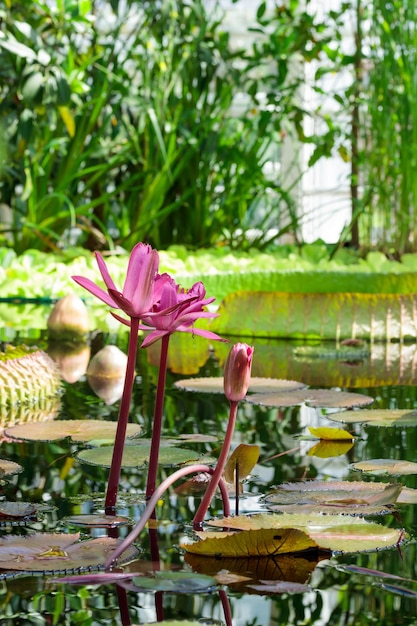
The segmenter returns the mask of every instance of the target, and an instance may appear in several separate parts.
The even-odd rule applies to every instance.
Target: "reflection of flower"
[[[144,312],[148,312],[152,306],[157,296],[154,292],[154,286],[158,268],[159,260],[158,252],[146,244],[138,243],[132,250],[129,260],[125,281],[122,292],[117,289],[108,271],[102,256],[96,251],[96,258],[102,277],[107,288],[107,292],[86,277],[72,276],[73,280],[111,307],[122,309],[129,317],[140,318]]]
[[[79,533],[74,534],[56,533],[37,533],[25,536],[15,535],[8,535],[0,538],[0,569],[27,571],[58,571],[78,569],[86,569],[103,565],[110,554],[118,545],[119,541],[105,536],[95,539],[79,542]],[[127,558],[131,558],[137,553],[135,549]]]

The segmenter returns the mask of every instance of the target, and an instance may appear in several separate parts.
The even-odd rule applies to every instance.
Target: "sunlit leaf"
[[[417,463],[403,460],[383,459],[375,459],[354,463],[351,465],[352,469],[377,475],[400,475],[417,474]]]
[[[380,524],[368,522],[360,517],[348,518],[344,515],[298,514],[267,514],[262,513],[250,516],[239,516],[210,520],[210,525],[242,530],[255,529],[292,529],[297,528],[304,531],[320,548],[334,552],[344,552],[349,553],[376,550],[394,546],[404,538],[403,530],[388,528]],[[206,536],[201,532],[199,536]]]
[[[350,441],[354,438],[351,433],[345,430],[337,428],[321,427],[309,427],[308,429],[312,435],[322,440],[331,441],[335,441],[348,440]]]
[[[26,571],[31,572],[84,570],[102,566],[120,541],[107,536],[85,541],[79,541],[79,534],[38,533],[24,536],[14,535],[7,535],[0,538],[0,569]],[[129,560],[137,554],[137,550],[131,547],[123,555],[125,560]]]
[[[89,441],[95,439],[114,440],[117,426],[117,422],[85,419],[87,420],[64,420],[60,421],[52,420],[46,422],[23,424],[7,428],[5,432],[8,437],[21,440],[42,441],[52,441],[62,439],[69,437],[74,441],[79,442]],[[132,437],[140,433],[141,429],[140,425],[132,424],[128,424],[127,429],[127,436]]]
[[[259,445],[239,444],[235,449],[229,458],[225,466],[224,473],[224,477],[227,482],[231,483],[235,483],[235,474],[237,469],[239,482],[248,476],[255,466],[259,458],[260,450]]]
[[[368,409],[366,410],[345,411],[329,414],[327,417],[333,421],[348,423],[363,423],[367,425],[382,426],[417,426],[417,411],[411,411],[408,409]]]
[[[133,578],[133,583],[136,589],[140,590],[149,591],[147,590],[191,594],[206,592],[217,587],[217,580],[213,577],[191,572],[156,571],[153,576],[143,576]]]
[[[71,138],[74,137],[76,128],[75,121],[70,109],[66,106],[58,106],[58,109],[66,128],[68,133]]]
[[[262,406],[279,407],[293,406],[304,403],[310,407],[336,408],[360,406],[370,404],[374,401],[371,397],[360,394],[322,389],[305,389],[288,392],[279,392],[271,394],[257,394],[246,396],[245,401]]]
[[[280,379],[252,377],[248,389],[248,393],[272,393],[276,391],[292,391],[305,388],[307,386],[301,382]],[[193,378],[176,381],[174,385],[179,388],[183,389],[187,391],[205,393],[224,393],[223,386],[223,377],[200,377],[198,378]]]
[[[187,464],[192,462],[209,464],[216,461],[211,457],[206,457],[202,456],[197,452],[182,448],[168,446],[160,448],[159,457],[159,463],[165,467]],[[141,467],[148,463],[150,451],[150,443],[144,445],[126,445],[123,452],[122,467]],[[113,453],[113,446],[107,446],[99,448],[95,448],[83,450],[77,454],[77,458],[83,462],[104,467],[110,467]]]
[[[314,456],[320,458],[328,458],[340,456],[345,454],[351,450],[354,444],[353,440],[349,442],[337,441],[324,441],[320,441],[307,451],[308,456]]]
[[[188,552],[208,556],[217,556],[218,558],[231,557],[268,556],[301,552],[318,546],[309,535],[302,531],[294,528],[263,528],[255,530],[247,530],[235,533],[222,533],[223,536],[210,537],[213,533],[205,533],[205,538],[197,542],[180,545]]]

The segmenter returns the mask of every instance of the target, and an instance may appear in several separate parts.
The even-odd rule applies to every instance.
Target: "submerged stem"
[[[127,362],[123,393],[120,405],[115,440],[108,482],[105,503],[105,510],[107,514],[111,514],[115,512],[116,503],[122,462],[123,452],[129,415],[130,405],[135,374],[135,368],[138,342],[139,318],[131,318],[131,323],[129,339]]]
[[[231,444],[234,431],[237,413],[238,401],[230,401],[230,410],[228,424],[225,437],[217,464],[207,489],[200,504],[193,521],[194,527],[201,526],[214,495],[217,487],[222,476]]]
[[[160,362],[155,403],[151,445],[150,452],[148,473],[146,491],[146,498],[149,499],[155,491],[156,485],[158,465],[159,452],[162,429],[162,424],[165,388],[166,379],[167,363],[169,340],[170,335],[166,335],[162,337],[161,344]]]
[[[193,473],[207,473],[214,474],[215,470],[207,465],[199,464],[181,468],[168,477],[156,488],[147,505],[139,521],[133,529],[123,540],[109,557],[105,564],[105,569],[110,568],[120,556],[137,538],[151,517],[158,502],[161,497],[166,490],[179,479]],[[221,477],[218,483],[221,493],[223,504],[223,512],[225,517],[230,516],[230,506],[226,483]]]

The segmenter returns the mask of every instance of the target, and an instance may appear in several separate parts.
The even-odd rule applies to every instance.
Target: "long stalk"
[[[230,410],[228,424],[225,437],[217,464],[209,484],[194,518],[193,522],[194,528],[201,526],[214,495],[217,487],[222,476],[231,444],[235,426],[237,413],[238,401],[230,401]]]
[[[139,521],[133,529],[110,555],[105,563],[105,569],[110,568],[117,560],[120,556],[137,538],[153,514],[156,506],[159,500],[167,489],[178,480],[190,474],[197,473],[207,473],[214,474],[215,470],[207,465],[199,464],[184,467],[178,470],[165,479],[155,490],[148,503]],[[223,504],[223,510],[224,516],[230,516],[230,505],[226,483],[222,477],[218,482],[221,493]]]
[[[127,365],[123,393],[120,405],[114,446],[107,488],[105,503],[105,510],[107,514],[111,514],[115,512],[116,503],[121,470],[122,460],[127,427],[131,399],[135,374],[135,369],[138,341],[139,319],[132,317],[129,338]]]
[[[146,491],[146,498],[149,499],[155,491],[157,475],[159,452],[162,429],[162,423],[164,400],[169,340],[170,335],[165,335],[161,341],[161,347],[159,371],[155,403],[152,435],[147,482]]]

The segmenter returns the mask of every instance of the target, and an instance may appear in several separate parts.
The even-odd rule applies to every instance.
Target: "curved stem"
[[[154,492],[156,487],[160,443],[162,430],[162,424],[164,400],[164,396],[166,379],[167,363],[169,340],[170,335],[164,335],[161,340],[161,347],[159,371],[155,402],[151,444],[149,461],[149,465],[146,489],[146,498],[150,498]]]
[[[109,557],[105,564],[105,569],[110,568],[120,556],[136,539],[152,515],[159,499],[168,488],[179,479],[193,473],[201,473],[203,472],[213,474],[215,470],[207,465],[197,464],[181,468],[168,477],[156,488],[147,505],[140,519],[136,525],[128,535],[123,540]],[[230,505],[225,481],[220,478],[219,485],[223,502],[223,511],[225,516],[230,516]]]
[[[123,452],[130,409],[130,405],[135,375],[135,369],[138,341],[139,319],[135,318],[131,318],[131,323],[128,348],[127,365],[123,393],[120,405],[112,459],[108,481],[105,503],[105,510],[107,514],[111,514],[115,512],[116,503],[122,462]]]
[[[237,413],[238,401],[230,401],[230,410],[228,424],[225,437],[217,464],[209,485],[202,500],[194,518],[193,523],[194,527],[199,527],[202,523],[215,493],[217,487],[222,476],[231,444],[234,431]]]

